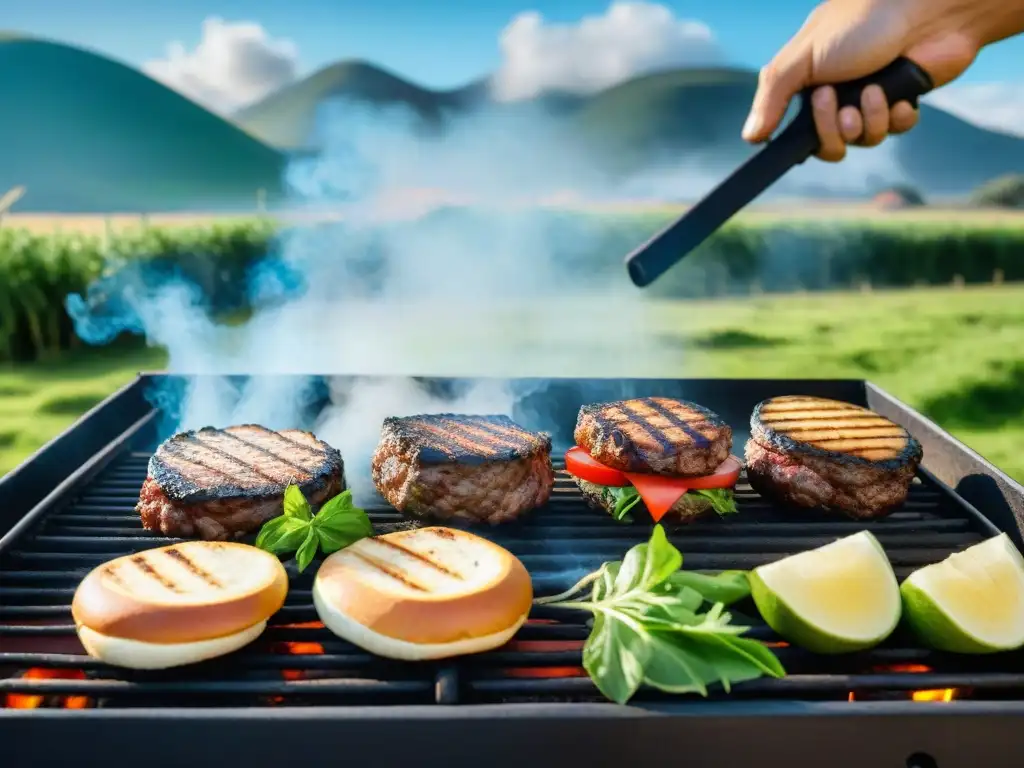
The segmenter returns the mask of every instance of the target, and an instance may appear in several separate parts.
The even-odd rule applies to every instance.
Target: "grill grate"
[[[288,563],[291,587],[286,604],[259,640],[231,656],[176,670],[139,672],[108,667],[83,655],[68,610],[75,587],[90,568],[113,557],[178,541],[145,532],[133,510],[150,454],[125,451],[76,496],[6,550],[0,571],[0,693],[11,696],[87,697],[88,707],[366,705],[589,701],[603,700],[580,667],[580,648],[589,631],[554,608],[538,607],[512,643],[498,651],[435,663],[406,664],[375,658],[319,627],[310,592],[315,565],[299,576]],[[690,569],[748,569],[866,528],[874,532],[887,551],[898,577],[990,536],[996,531],[946,488],[924,474],[916,480],[905,506],[882,522],[860,523],[807,512],[785,511],[760,498],[742,480],[736,491],[741,514],[726,523],[715,520],[666,529]],[[1024,692],[1024,654],[971,658],[928,652],[899,633],[871,652],[824,658],[781,644],[774,649],[790,675],[782,680],[763,679],[736,686],[729,698],[749,699],[845,700],[850,697],[907,699],[910,691],[957,689],[960,696],[996,700]],[[560,470],[551,502],[519,523],[481,531],[516,554],[531,572],[538,596],[563,590],[607,559],[620,559],[628,548],[649,536],[648,525],[624,526],[586,507],[570,478]],[[753,624],[750,636],[779,644],[749,603],[734,607],[738,622]],[[405,518],[382,503],[367,510],[378,532],[394,529]],[[639,691],[634,702],[654,702],[665,698],[655,691]]]

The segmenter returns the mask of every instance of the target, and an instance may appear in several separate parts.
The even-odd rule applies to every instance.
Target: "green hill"
[[[735,164],[750,153],[750,146],[741,140],[739,132],[750,106],[752,94],[750,72],[732,69],[668,71],[640,77],[601,92],[582,102],[571,118],[573,129],[601,157],[608,158],[612,171],[627,172],[643,167],[661,158],[679,159],[697,155],[712,164]]]
[[[677,70],[642,76],[586,98],[554,93],[537,101],[561,124],[574,148],[587,147],[606,170],[614,174],[642,170],[665,160],[679,161],[698,156],[704,165],[726,168],[740,161],[752,151],[738,136],[756,88],[756,74],[748,70],[722,68]],[[314,124],[317,107],[328,99],[342,97],[379,104],[404,104],[432,123],[443,114],[497,108],[487,97],[486,80],[455,91],[431,91],[359,61],[331,66],[236,115],[237,122],[270,143],[280,147],[315,146]],[[993,178],[1011,172],[1024,172],[1024,139],[981,128],[926,104],[921,107],[921,122],[910,134],[892,139],[897,160],[909,182],[931,193],[962,194]]]
[[[214,210],[254,206],[258,188],[264,188],[271,201],[280,189],[284,155],[230,123],[131,68],[91,52],[51,42],[0,35],[0,192],[18,184],[27,187],[27,194],[17,206],[18,211],[100,212],[161,210]]]
[[[328,66],[303,79],[272,94],[256,104],[241,110],[233,116],[234,120],[254,135],[277,147],[293,149],[307,147],[316,140],[316,120],[319,108],[334,98],[343,98],[380,107],[395,105],[409,108],[429,125],[437,125],[446,110],[464,110],[476,105],[478,95],[485,98],[486,90],[477,83],[455,91],[434,91],[412,84],[389,72],[362,61],[345,61]]]

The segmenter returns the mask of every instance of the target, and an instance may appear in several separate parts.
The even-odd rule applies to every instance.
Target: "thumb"
[[[784,50],[760,71],[757,89],[751,111],[743,128],[742,135],[745,140],[752,142],[760,142],[768,140],[780,124],[793,97],[809,84],[812,67],[811,53],[809,48],[800,45],[800,50]]]

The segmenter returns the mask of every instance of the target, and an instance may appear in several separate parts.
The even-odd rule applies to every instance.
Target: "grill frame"
[[[183,707],[68,710],[0,710],[0,744],[29,761],[99,759],[116,739],[119,757],[170,765],[208,757],[211,742],[260,765],[271,765],[295,755],[295,743],[372,744],[364,754],[378,765],[400,764],[423,756],[453,764],[468,764],[486,753],[501,762],[510,749],[531,745],[528,760],[543,765],[564,763],[563,745],[577,759],[663,759],[684,752],[699,765],[735,765],[746,759],[782,765],[814,759],[835,766],[903,764],[916,752],[931,755],[939,765],[1011,765],[1014,745],[1024,745],[1016,717],[1024,713],[1024,701],[955,701],[938,707],[911,701],[799,702],[783,700],[696,701],[685,699],[624,707],[601,703],[444,704],[444,686],[456,685],[457,667],[440,667],[435,678],[436,698],[443,705],[335,706],[271,708]],[[716,408],[736,429],[745,422],[736,418],[766,396],[796,393],[832,397],[866,405],[909,429],[924,447],[923,476],[959,501],[965,511],[989,531],[1003,530],[1023,547],[1024,488],[926,418],[871,383],[859,380],[692,379],[683,381],[631,380],[627,385],[645,393],[670,391]],[[161,374],[144,374],[101,403],[0,482],[0,557],[56,509],[68,503],[99,474],[132,447],[158,438],[159,415],[145,397],[149,386],[176,378]],[[620,395],[623,382],[555,380],[558,386],[614,389]],[[338,759],[333,749],[304,750],[302,760],[316,766]],[[736,404],[725,414],[709,400],[709,394]],[[388,738],[399,723],[416,737]],[[42,739],[50,741],[46,755],[39,755],[31,745]],[[939,718],[957,716],[957,728],[943,728]],[[735,451],[747,437],[736,430]],[[728,738],[745,728],[748,739]],[[833,745],[841,739],[845,747],[838,753]]]

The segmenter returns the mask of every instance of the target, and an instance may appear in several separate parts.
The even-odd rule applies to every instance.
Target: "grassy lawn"
[[[148,348],[129,350],[111,348],[91,350],[78,354],[68,355],[57,361],[16,367],[0,367],[0,475],[4,474],[70,425],[82,414],[143,370],[158,370],[165,366],[165,356],[162,351]]]
[[[938,289],[860,294],[823,294],[754,298],[742,301],[667,303],[651,308],[650,325],[668,349],[678,351],[676,376],[742,377],[854,377],[870,379],[928,415],[1019,480],[1024,480],[1024,285],[994,288]],[[159,350],[118,351],[111,349],[66,358],[54,363],[0,369],[0,473],[6,472],[112,390],[131,379],[138,370],[162,368],[165,359]]]

